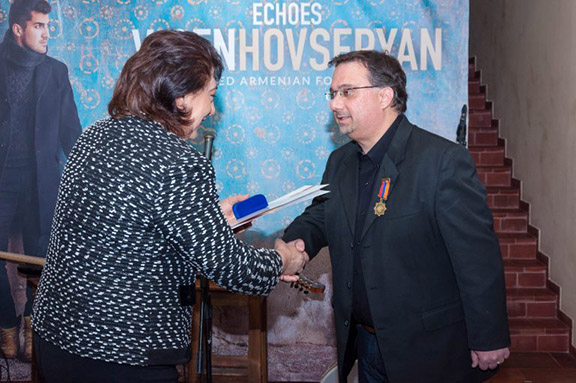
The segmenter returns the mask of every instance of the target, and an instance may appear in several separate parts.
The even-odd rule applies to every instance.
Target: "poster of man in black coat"
[[[48,56],[50,4],[43,0],[14,0],[9,12],[9,26],[0,45],[0,251],[19,249],[28,255],[42,257],[46,252],[64,159],[81,133],[81,126],[66,65]],[[18,335],[21,319],[16,313],[5,262],[0,262],[0,328],[2,339],[2,351],[7,358],[19,358],[30,361],[31,340],[25,335],[25,345],[19,345]],[[24,311],[25,328],[29,328],[29,320],[31,299],[28,293],[28,303]]]

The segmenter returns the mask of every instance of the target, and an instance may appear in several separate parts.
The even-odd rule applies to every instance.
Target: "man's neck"
[[[20,46],[15,39],[10,30],[8,30],[2,43],[6,50],[5,54],[5,58],[6,58],[13,63],[23,68],[33,68],[35,67],[44,61],[47,55],[38,53],[26,48]]]
[[[367,154],[372,148],[388,130],[397,118],[399,113],[395,111],[391,111],[385,115],[383,120],[370,136],[365,139],[359,140],[355,140],[361,148],[364,154]]]

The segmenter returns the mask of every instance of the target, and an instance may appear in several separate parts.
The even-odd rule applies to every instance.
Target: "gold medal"
[[[384,215],[387,209],[386,204],[382,201],[380,201],[376,203],[374,207],[374,211],[375,215],[380,216]]]
[[[374,212],[376,216],[381,216],[385,214],[387,210],[386,202],[388,198],[389,193],[391,184],[390,178],[383,178],[378,194],[379,201],[375,204],[374,208]]]

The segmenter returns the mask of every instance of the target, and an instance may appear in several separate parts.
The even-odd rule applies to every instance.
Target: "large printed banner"
[[[218,188],[222,197],[240,193],[263,193],[270,200],[303,185],[319,183],[329,153],[347,140],[339,135],[324,96],[330,85],[332,69],[327,68],[328,61],[339,53],[360,49],[387,50],[401,61],[408,77],[408,116],[411,122],[454,141],[462,105],[467,102],[468,0],[328,0],[306,1],[184,0],[49,0],[54,9],[51,14],[49,54],[68,65],[82,124],[86,127],[107,115],[107,107],[115,82],[125,61],[136,51],[147,34],[160,29],[192,30],[212,41],[223,57],[226,69],[221,81],[216,102],[218,114],[204,124],[217,132],[214,157]],[[256,221],[254,234],[266,236],[283,229],[304,207],[300,204]],[[0,30],[2,36],[8,25],[9,1],[0,0]],[[196,143],[201,149],[202,137],[201,133]]]

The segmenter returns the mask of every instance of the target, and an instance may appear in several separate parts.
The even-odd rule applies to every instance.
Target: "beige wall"
[[[488,99],[494,101],[494,116],[501,121],[501,136],[507,140],[507,156],[514,160],[514,177],[522,181],[522,198],[531,204],[530,223],[540,229],[540,251],[550,257],[550,278],[561,287],[561,309],[576,322],[576,0],[470,0],[470,56],[477,56],[477,68],[482,70],[482,80],[488,87]],[[576,345],[576,331],[571,342]]]

